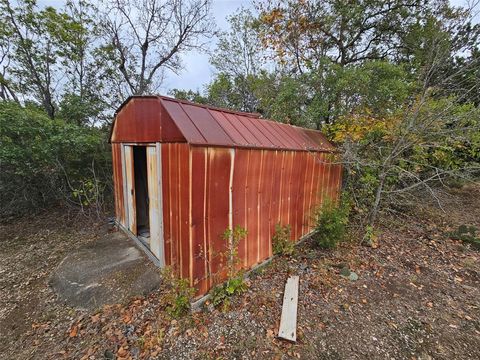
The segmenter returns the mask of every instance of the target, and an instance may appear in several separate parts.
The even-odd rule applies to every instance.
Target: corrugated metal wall
[[[184,143],[166,143],[161,144],[162,158],[162,182],[164,240],[165,246],[165,265],[174,267],[181,277],[190,278],[190,248],[189,244],[190,222],[190,176],[189,145]]]
[[[112,143],[112,156],[113,178],[114,189],[115,211],[116,218],[122,225],[126,226],[125,209],[124,205],[123,182],[122,165],[122,161],[121,150],[122,144],[118,143]]]
[[[275,224],[290,225],[292,229],[291,240],[295,241],[310,232],[313,226],[312,211],[327,198],[337,198],[341,184],[341,165],[332,163],[335,155],[329,153],[298,151],[250,149],[192,146],[185,143],[162,143],[162,172],[163,218],[166,265],[172,266],[181,277],[188,278],[198,291],[197,295],[204,294],[217,282],[221,281],[225,274],[219,254],[225,250],[225,240],[221,237],[227,228],[240,225],[249,232],[239,245],[239,254],[242,266],[247,269],[261,262],[272,255],[271,240],[275,230]],[[125,225],[125,218],[121,156],[121,144],[113,143],[112,150],[114,169],[115,207],[117,219]]]
[[[210,287],[224,277],[220,253],[225,250],[225,240],[221,237],[227,228],[240,225],[249,232],[239,245],[239,253],[243,267],[247,269],[271,256],[271,240],[277,223],[284,225],[290,224],[292,228],[292,242],[311,232],[313,226],[312,211],[327,197],[337,198],[341,179],[341,165],[331,165],[333,155],[325,153],[246,149],[233,149],[213,147],[189,147],[184,144],[162,144],[164,199],[164,214],[166,253],[167,264],[176,266],[181,276],[190,279],[192,285],[196,285],[199,295],[207,292]]]

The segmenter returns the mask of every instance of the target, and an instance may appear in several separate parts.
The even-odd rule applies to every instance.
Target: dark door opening
[[[150,236],[149,219],[149,203],[147,169],[146,146],[134,146],[133,148],[134,162],[135,190],[137,235],[139,239],[147,243],[148,245]]]

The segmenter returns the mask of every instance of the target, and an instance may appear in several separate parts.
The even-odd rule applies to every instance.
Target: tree
[[[12,43],[11,41],[12,31],[8,23],[2,21],[0,24],[0,99],[5,100],[14,100],[17,102],[19,101],[17,96],[13,88],[12,81],[8,77],[8,72],[11,65],[11,51]]]
[[[81,0],[76,3],[67,1],[67,11],[59,10],[49,6],[39,10],[36,0],[20,0],[15,7],[7,0],[0,0],[0,8],[2,12],[2,28],[1,33],[6,34],[8,41],[1,41],[1,48],[8,50],[3,69],[2,82],[4,97],[7,93],[10,97],[19,99],[17,94],[22,94],[25,100],[35,100],[40,104],[50,118],[55,118],[58,108],[58,101],[67,93],[71,96],[78,96],[84,101],[89,86],[90,91],[98,91],[98,83],[91,83],[95,77],[96,71],[91,65],[89,53],[92,49],[91,21],[92,17],[86,15],[84,8],[91,7],[85,1]],[[6,38],[0,34],[1,40]]]
[[[398,45],[402,30],[408,23],[412,21],[421,4],[421,0],[366,0],[350,2],[339,0],[313,1],[314,0],[300,1],[282,0],[256,4],[260,12],[259,25],[263,43],[274,50],[276,56],[293,71],[301,73],[308,69],[317,69],[325,58],[342,66],[359,63],[366,60],[387,58]]]
[[[241,111],[254,112],[258,111],[259,99],[255,91],[255,87],[261,73],[265,71],[265,56],[254,24],[255,20],[250,10],[242,8],[235,14],[227,18],[231,30],[220,33],[218,37],[218,44],[210,59],[211,64],[213,65],[218,73],[214,81],[208,86],[212,101],[220,105],[234,108]]]
[[[200,91],[186,90],[177,89],[173,89],[168,93],[172,96],[178,99],[184,100],[197,103],[203,104],[207,104],[209,103],[208,99],[201,95]]]
[[[202,40],[213,35],[214,24],[210,14],[210,0],[169,0],[165,1],[155,0],[115,0],[112,5],[107,5],[103,15],[104,19],[102,26],[107,43],[105,50],[110,52],[123,81],[123,86],[120,90],[125,94],[140,95],[154,92],[161,83],[163,71],[167,69],[178,72],[182,66],[180,55],[191,50],[203,48]]]
[[[230,30],[222,32],[218,35],[218,44],[210,59],[211,63],[219,73],[222,73],[232,77],[243,76],[241,77],[257,76],[264,67],[262,61],[264,56],[259,38],[257,32],[254,27],[254,18],[250,10],[246,9],[240,9],[237,13],[228,17],[228,21],[230,26]]]
[[[96,123],[110,102],[105,90],[105,63],[101,57],[102,55],[98,50],[99,42],[98,19],[96,14],[97,10],[92,4],[84,0],[68,0],[65,6],[65,12],[71,20],[72,27],[66,31],[61,31],[61,40],[58,44],[61,57],[61,64],[65,70],[66,80],[63,86],[63,92],[59,107],[60,117],[73,121],[79,125]]]

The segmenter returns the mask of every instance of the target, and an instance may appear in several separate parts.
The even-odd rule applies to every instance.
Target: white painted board
[[[125,174],[125,186],[124,190],[127,196],[127,207],[128,229],[135,235],[137,235],[136,216],[136,207],[134,173],[134,169],[133,146],[124,146]]]
[[[287,279],[285,287],[282,310],[281,318],[278,337],[291,341],[296,341],[297,308],[298,302],[299,276],[292,276]]]
[[[148,183],[149,205],[150,243],[150,249],[155,256],[159,261],[162,268],[164,265],[164,255],[163,222],[162,191],[161,166],[161,153],[160,144],[158,143],[155,147],[151,146],[147,146],[147,171]]]

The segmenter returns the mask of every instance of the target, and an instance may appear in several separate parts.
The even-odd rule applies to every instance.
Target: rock
[[[346,277],[350,276],[351,273],[349,269],[347,268],[349,267],[345,267],[340,271],[340,275]]]
[[[358,280],[358,276],[355,272],[351,272],[349,276],[348,277],[349,280],[352,281],[356,281]]]
[[[115,356],[112,351],[107,349],[106,351],[105,349],[104,355],[105,359],[112,360],[116,357]]]

